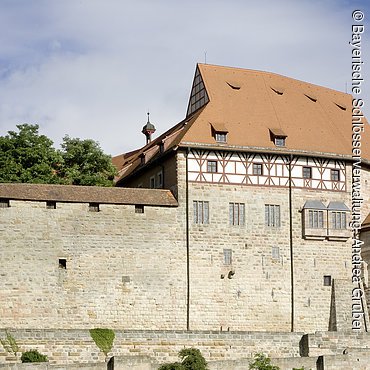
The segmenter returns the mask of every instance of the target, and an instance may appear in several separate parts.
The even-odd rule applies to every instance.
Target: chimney
[[[151,136],[156,130],[154,125],[150,123],[149,116],[149,112],[146,114],[148,115],[148,119],[146,125],[143,126],[142,132],[146,137],[146,144],[150,143],[151,141]]]

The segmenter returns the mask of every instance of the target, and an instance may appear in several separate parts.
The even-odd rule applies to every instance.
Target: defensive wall
[[[116,337],[110,357],[114,357],[115,369],[153,370],[158,368],[160,363],[178,361],[177,352],[186,347],[194,347],[199,348],[209,364],[210,370],[237,370],[246,369],[254,354],[258,352],[264,352],[274,359],[273,363],[277,364],[284,370],[304,366],[308,369],[335,369],[333,364],[338,365],[336,369],[369,369],[370,334],[364,333],[356,334],[349,332],[317,332],[313,334],[291,333],[243,332],[177,331],[145,331],[135,330],[129,331],[115,330]],[[105,355],[100,352],[91,338],[88,330],[41,330],[19,329],[9,331],[17,342],[22,351],[36,348],[42,353],[47,355],[49,359],[48,365],[44,364],[37,365],[40,370],[49,369],[62,370],[60,369],[87,368],[99,370],[108,368],[105,362]],[[12,364],[18,359],[0,348],[0,369],[8,370],[24,369],[21,364]],[[326,367],[315,367],[325,360]],[[4,338],[5,332],[1,329],[0,336]],[[354,367],[347,367],[343,364],[350,364]],[[356,363],[361,366],[356,368]]]

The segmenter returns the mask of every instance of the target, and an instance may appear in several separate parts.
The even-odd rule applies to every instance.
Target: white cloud
[[[343,91],[346,83],[350,83],[350,63],[351,11],[355,6],[339,1],[261,1],[257,2],[217,0],[177,2],[168,0],[150,1],[92,0],[36,1],[1,1],[0,9],[0,136],[23,122],[40,124],[41,132],[49,136],[58,144],[66,133],[73,137],[92,138],[100,142],[104,150],[112,154],[128,151],[144,143],[144,136],[139,132],[146,121],[147,108],[159,134],[184,117],[196,62],[203,62],[206,50],[208,63],[271,71]],[[370,103],[368,88],[364,97]]]

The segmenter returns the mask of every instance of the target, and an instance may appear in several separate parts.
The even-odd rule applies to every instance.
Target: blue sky
[[[159,134],[184,118],[196,63],[205,61],[206,52],[207,63],[270,71],[342,91],[350,90],[351,74],[351,27],[354,22],[351,16],[353,10],[360,9],[365,13],[365,32],[362,46],[365,82],[362,97],[365,101],[365,113],[370,114],[369,72],[370,56],[370,7],[367,1],[303,0],[299,1],[201,0],[176,1],[172,0],[59,0],[0,0],[0,136],[21,123],[36,123],[40,125],[40,132],[52,138],[57,146],[64,135],[97,140],[107,153],[114,155],[128,151],[144,144],[145,139],[140,131],[145,122],[148,109]]]

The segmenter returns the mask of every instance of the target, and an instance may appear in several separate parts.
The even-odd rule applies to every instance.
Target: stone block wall
[[[149,331],[139,330],[123,331],[115,330],[116,335],[113,348],[109,356],[121,356],[125,357],[140,356],[146,356],[150,358],[156,363],[161,363],[178,361],[178,353],[181,349],[191,347],[199,348],[207,361],[233,360],[252,357],[256,352],[263,352],[272,357],[299,357],[299,343],[304,333],[236,332],[214,332],[206,331],[202,332],[170,331]],[[22,351],[36,349],[40,352],[47,355],[51,364],[66,364],[104,362],[105,356],[99,350],[91,338],[88,330],[28,330],[18,329],[11,332]],[[17,359],[9,355],[0,345],[0,363],[15,362]],[[4,331],[0,331],[0,337],[4,338]]]
[[[19,328],[85,328],[102,327],[136,329],[186,329],[186,254],[183,226],[178,220],[178,210],[174,208],[144,206],[144,213],[135,213],[135,205],[110,205],[100,204],[100,212],[90,212],[87,203],[57,203],[56,209],[47,209],[45,202],[11,201],[9,208],[0,208],[0,327]]]
[[[249,186],[222,184],[192,183],[188,185],[189,204],[190,252],[190,328],[206,330],[252,330],[291,331],[292,299],[289,207],[289,189],[276,187]],[[302,208],[307,200],[319,200],[326,205],[332,201],[342,201],[350,208],[350,189],[347,184],[347,192],[300,189],[292,189],[292,220],[294,311],[294,330],[308,332],[318,330],[328,330],[330,317],[331,286],[324,286],[324,276],[351,281],[351,241],[349,231],[345,234],[349,237],[340,241],[328,240],[305,240],[302,234]],[[186,166],[185,155],[178,153],[179,212],[185,212],[186,194],[185,170]],[[229,221],[229,202],[245,204],[245,226],[230,226]],[[209,224],[195,224],[193,218],[193,201],[209,201]],[[281,214],[281,226],[277,228],[265,226],[265,204],[279,205]],[[232,265],[224,265],[224,249],[232,249]],[[236,272],[231,279],[227,279],[230,271]]]

